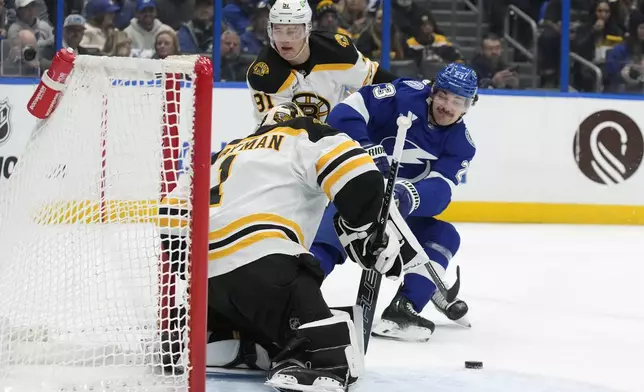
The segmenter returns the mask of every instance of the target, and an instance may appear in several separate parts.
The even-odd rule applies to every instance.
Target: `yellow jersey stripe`
[[[255,137],[259,137],[266,134],[279,133],[283,133],[290,136],[297,136],[303,133],[307,133],[306,129],[299,128],[281,127],[277,127],[261,135]]]
[[[168,218],[160,217],[156,223],[157,227],[164,228],[179,228],[184,229],[190,227],[190,222],[187,218],[183,219],[179,218]]]
[[[337,63],[339,64],[320,64],[316,65],[312,68],[311,72],[332,71],[343,71],[348,70],[355,66],[355,64],[341,63]]]
[[[209,233],[209,240],[212,241],[222,239],[243,227],[253,223],[268,222],[276,223],[288,227],[296,233],[299,240],[300,244],[304,244],[304,236],[302,231],[298,224],[290,220],[275,214],[267,213],[259,213],[246,216],[236,220],[222,228]]]
[[[284,82],[280,87],[277,92],[278,93],[279,93],[287,89],[295,80],[295,71],[291,71],[291,72],[287,78]]]
[[[209,252],[208,260],[211,261],[225,257],[263,240],[271,238],[277,238],[284,239],[290,242],[290,240],[283,232],[279,231],[265,231],[267,232],[262,232],[246,237],[234,245],[229,247],[222,250]]]
[[[368,72],[366,77],[363,81],[362,86],[371,85],[379,64],[376,62],[371,62],[371,64],[369,64],[369,72]]]
[[[345,175],[351,171],[361,166],[374,163],[372,158],[367,155],[363,156],[347,162],[338,168],[331,174],[325,178],[322,188],[329,200],[333,200],[331,192],[332,187]]]
[[[328,162],[340,155],[346,151],[353,148],[360,147],[358,143],[352,140],[348,140],[340,144],[332,150],[326,154],[319,158],[316,164],[316,170],[319,175],[322,168],[325,167]]]

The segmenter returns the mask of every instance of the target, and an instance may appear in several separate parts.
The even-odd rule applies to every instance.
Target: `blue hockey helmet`
[[[437,90],[443,90],[464,98],[473,105],[477,101],[478,79],[476,73],[473,69],[465,65],[457,63],[451,63],[438,72],[432,85],[433,93]]]

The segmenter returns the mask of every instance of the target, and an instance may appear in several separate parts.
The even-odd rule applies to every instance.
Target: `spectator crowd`
[[[220,43],[221,77],[225,81],[244,81],[247,68],[258,54],[269,42],[267,27],[270,4],[265,0],[225,0],[221,15],[215,15],[213,0],[65,0],[62,32],[55,32],[56,0],[0,0],[0,76],[19,76],[36,77],[49,67],[56,51],[55,34],[61,33],[63,46],[72,48],[81,54],[163,59],[174,54],[201,54],[213,56],[213,20],[221,17],[223,27]],[[392,72],[402,76],[429,77],[446,62],[469,63],[478,72],[481,87],[509,89],[532,88],[558,89],[561,56],[562,0],[391,0],[392,17],[389,58]],[[569,69],[571,86],[578,91],[597,91],[638,93],[644,91],[644,1],[632,0],[571,0],[570,50],[577,54]],[[313,13],[313,29],[348,35],[365,56],[378,60],[382,55],[382,0],[309,0]],[[478,6],[483,9],[482,28],[475,34],[468,30],[454,31],[452,24],[466,24],[452,14],[465,14]],[[524,18],[515,24],[505,23],[511,5],[522,11],[539,27],[536,36]],[[533,66],[539,79],[531,81],[530,76]],[[505,38],[509,34],[514,39],[511,46]],[[533,49],[535,56],[526,56]]]

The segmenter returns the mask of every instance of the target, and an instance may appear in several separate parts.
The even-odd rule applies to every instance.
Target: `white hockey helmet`
[[[267,28],[269,37],[272,44],[274,47],[272,27],[273,24],[292,24],[296,25],[303,24],[305,27],[305,37],[308,37],[312,28],[312,11],[307,0],[276,0],[269,13],[269,21]]]
[[[305,115],[298,105],[292,102],[285,102],[277,105],[268,111],[260,123],[260,127],[263,126],[275,125],[283,122],[291,120],[298,117],[304,117]]]

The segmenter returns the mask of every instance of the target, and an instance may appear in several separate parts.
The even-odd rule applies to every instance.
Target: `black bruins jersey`
[[[378,68],[378,64],[363,56],[356,48],[350,38],[342,34],[313,31],[309,37],[310,57],[303,65],[292,66],[285,60],[270,46],[265,47],[248,69],[247,81],[255,109],[256,122],[259,123],[266,112],[277,104],[286,101],[296,102],[306,115],[324,121],[332,108],[346,97],[350,93],[365,85],[371,84]]]

